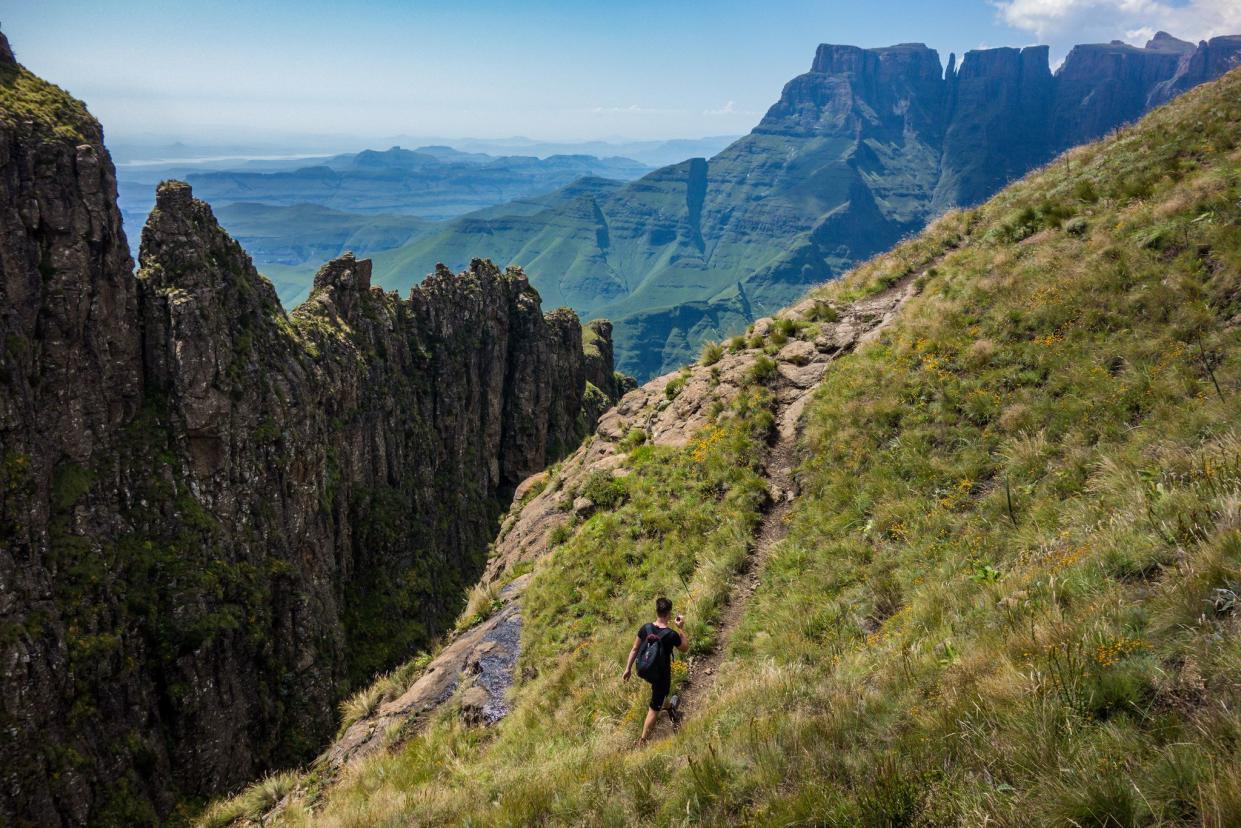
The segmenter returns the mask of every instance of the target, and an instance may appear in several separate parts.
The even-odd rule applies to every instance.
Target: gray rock
[[[471,686],[462,692],[460,707],[460,713],[463,720],[468,724],[476,725],[485,723],[485,709],[490,697],[484,688],[477,686]]]
[[[782,347],[777,354],[777,360],[797,365],[804,365],[817,355],[816,347],[813,343],[802,340],[792,340]]]
[[[142,779],[128,794],[166,816],[181,797],[205,798],[234,788],[323,744],[336,728],[336,703],[347,693],[428,643],[455,616],[457,596],[481,573],[496,514],[518,484],[576,446],[594,423],[583,404],[588,371],[578,319],[570,310],[544,312],[524,273],[476,259],[462,274],[441,268],[403,298],[370,285],[370,262],[347,254],[322,267],[309,300],[288,314],[243,249],[220,228],[211,209],[180,181],[161,184],[142,242],[136,277],[116,202],[115,174],[98,125],[78,102],[50,86],[43,89],[60,121],[0,117],[0,570],[0,625],[17,633],[0,641],[0,702],[6,729],[0,744],[0,822],[83,825],[94,821],[118,779]],[[610,373],[611,342],[600,325],[593,371]],[[0,40],[0,63],[12,55]]]

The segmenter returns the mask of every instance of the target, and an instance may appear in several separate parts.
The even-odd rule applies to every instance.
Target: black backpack
[[[661,651],[665,638],[664,633],[669,632],[667,628],[652,627],[652,631],[648,632],[639,650],[635,664],[637,673],[640,678],[653,683],[657,677]]]

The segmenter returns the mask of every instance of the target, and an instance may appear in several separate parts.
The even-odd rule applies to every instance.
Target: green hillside
[[[276,776],[207,814],[207,825],[278,807],[273,822],[298,826],[599,824],[928,825],[1236,825],[1241,798],[1241,378],[1241,74],[1239,70],[1187,94],[1106,140],[1074,150],[975,209],[949,213],[921,234],[815,292],[807,310],[704,353],[703,365],[647,392],[670,405],[731,379],[717,367],[745,357],[750,365],[729,405],[704,407],[705,426],[683,445],[654,445],[635,427],[624,437],[626,475],[591,478],[578,493],[594,506],[551,534],[551,552],[511,566],[502,582],[530,573],[510,714],[491,727],[465,724],[453,703],[441,706],[386,750],[341,771]],[[915,291],[879,336],[833,358],[804,413],[796,460],[799,496],[780,506],[766,500],[784,438],[772,432],[785,397],[789,344],[829,348],[833,319],[869,320],[852,302],[906,287]],[[688,699],[684,726],[636,749],[646,687],[618,681],[632,635],[661,591],[686,610],[693,647],[673,673]],[[357,702],[368,710],[424,668],[414,661]],[[469,618],[486,615],[495,593],[472,600]]]
[[[323,262],[337,257],[350,250],[362,257],[373,251],[394,248],[428,233],[436,226],[433,222],[412,215],[351,213],[314,204],[299,204],[288,206],[252,203],[234,203],[217,208],[215,212],[220,222],[243,246],[259,268],[273,283],[284,307],[292,309],[306,299],[312,286],[314,275]]]
[[[322,263],[350,251],[360,256],[374,256],[378,265],[377,283],[403,291],[435,270],[436,263],[463,262],[458,270],[464,269],[475,257],[469,250],[480,242],[468,234],[447,240],[443,234],[444,224],[412,215],[346,212],[315,204],[280,205],[242,202],[215,208],[222,225],[241,242],[262,272],[275,284],[283,306],[293,309],[307,297],[315,274]],[[483,223],[534,226],[530,217],[566,205],[585,196],[604,195],[623,186],[621,181],[587,176],[549,193],[501,203],[474,211],[453,225],[466,227]],[[417,274],[416,278],[394,277],[393,267],[407,274]]]

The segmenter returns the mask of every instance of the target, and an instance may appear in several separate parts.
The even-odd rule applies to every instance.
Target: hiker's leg
[[[648,707],[648,711],[643,725],[642,734],[640,738],[640,742],[645,743],[656,720],[658,715],[658,711]]]
[[[670,681],[663,681],[657,680],[652,685],[651,697],[639,744],[645,744],[662,708],[670,687]]]

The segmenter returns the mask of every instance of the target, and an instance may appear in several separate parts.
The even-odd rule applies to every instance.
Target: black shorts
[[[671,683],[671,676],[669,674],[656,679],[652,683],[651,699],[649,704],[650,710],[660,711],[670,691]]]

